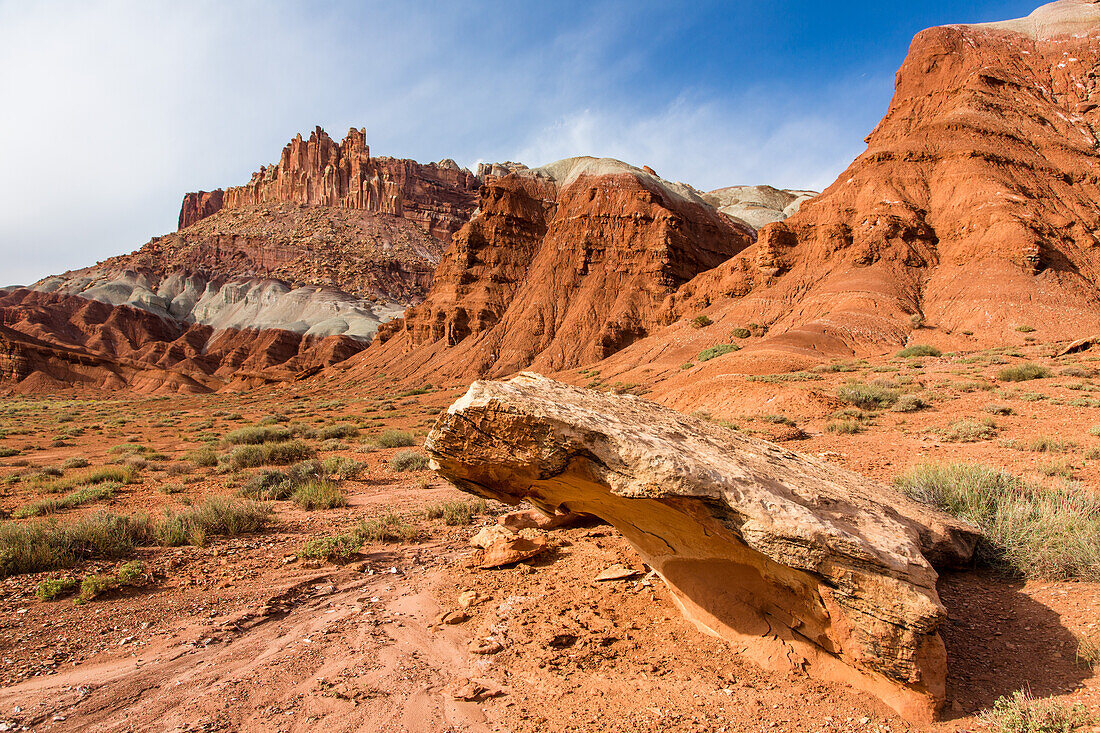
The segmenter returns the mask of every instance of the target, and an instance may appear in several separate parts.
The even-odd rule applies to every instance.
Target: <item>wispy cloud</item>
[[[706,189],[742,182],[821,188],[862,148],[861,139],[883,110],[893,68],[861,87],[847,78],[804,96],[792,85],[759,79],[746,86],[733,71],[727,79],[681,79],[662,71],[668,40],[678,32],[677,13],[657,3],[606,2],[538,5],[490,0],[480,5],[415,2],[159,2],[132,0],[60,0],[29,4],[0,0],[0,136],[3,142],[0,188],[0,285],[27,281],[134,249],[151,236],[173,229],[183,192],[244,182],[258,165],[274,161],[290,136],[320,123],[337,137],[350,126],[367,126],[373,152],[427,160],[451,157],[468,166],[479,160],[517,159],[535,165],[574,155],[610,156],[654,167],[660,174]]]

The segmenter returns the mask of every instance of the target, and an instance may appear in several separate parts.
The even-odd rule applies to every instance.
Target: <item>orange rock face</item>
[[[908,338],[915,321],[946,331],[972,332],[977,340],[998,344],[1019,326],[1030,326],[1051,337],[1089,335],[1100,317],[1100,297],[1096,285],[1100,267],[1100,140],[1100,93],[1095,70],[1100,63],[1100,6],[1085,0],[1063,0],[1040,9],[1028,19],[997,24],[932,28],[917,35],[897,76],[895,96],[884,118],[868,138],[868,148],[828,189],[787,220],[762,228],[758,244],[685,286],[672,301],[678,315],[688,315],[715,304],[733,320],[770,324],[774,346],[837,354],[894,348]]]
[[[364,347],[362,343],[346,337],[315,338],[277,329],[250,331],[215,328],[167,320],[133,307],[109,305],[80,297],[21,290],[0,291],[0,381],[22,392],[34,392],[61,387],[103,389],[127,388],[144,393],[205,392],[228,388],[241,388],[294,379],[298,375],[341,361]]]
[[[526,366],[546,370],[564,369],[603,358],[668,323],[668,314],[662,305],[667,296],[692,277],[723,262],[752,242],[752,230],[739,228],[688,190],[616,161],[577,158],[532,171],[494,177],[480,189],[479,214],[458,233],[437,270],[426,302],[407,310],[404,320],[382,326],[381,338],[401,337],[388,350],[429,347],[437,351],[454,348],[437,367],[465,375],[504,374]]]
[[[473,174],[448,160],[439,163],[421,164],[411,160],[371,157],[364,130],[352,129],[339,145],[318,126],[306,141],[299,134],[285,147],[277,164],[260,168],[247,184],[220,191],[190,193],[185,196],[178,221],[182,229],[224,208],[233,209],[261,204],[294,203],[314,206],[341,207],[393,214],[415,222],[427,233],[445,243],[470,217],[475,206],[479,181]]]

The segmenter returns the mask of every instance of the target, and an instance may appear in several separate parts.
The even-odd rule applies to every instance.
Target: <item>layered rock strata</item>
[[[932,720],[945,697],[946,651],[937,629],[946,615],[937,593],[934,566],[968,562],[978,537],[974,529],[904,498],[887,486],[638,398],[584,390],[531,374],[523,374],[507,382],[477,382],[440,418],[425,443],[437,471],[465,491],[511,503],[527,501],[549,513],[580,512],[612,522],[665,581],[684,614],[704,630],[726,639],[740,652],[771,668],[806,670],[825,679],[849,683],[875,695],[912,720]]]
[[[1039,8],[1028,18],[1000,23],[930,28],[916,35],[896,79],[896,91],[886,115],[867,139],[867,148],[832,185],[789,218],[763,227],[756,245],[685,286],[672,300],[677,315],[691,315],[709,307],[736,320],[768,324],[779,345],[832,355],[894,349],[911,335],[914,323],[934,326],[943,332],[972,333],[979,344],[1013,342],[1020,325],[1037,329],[1040,339],[1089,336],[1100,319],[1100,109],[1100,4],[1086,0],[1062,0]]]
[[[477,215],[458,233],[436,271],[430,293],[423,303],[407,310],[404,320],[385,325],[379,332],[383,338],[402,337],[397,350],[431,345],[450,350],[442,368],[470,375],[503,375],[528,366],[556,371],[600,359],[645,336],[669,322],[663,301],[690,278],[725,261],[752,243],[753,230],[722,215],[688,186],[667,182],[648,172],[611,159],[573,158],[532,170],[519,170],[489,179],[481,190]]]

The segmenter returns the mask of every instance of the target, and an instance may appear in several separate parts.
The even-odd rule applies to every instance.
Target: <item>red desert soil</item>
[[[974,715],[998,697],[1022,688],[1100,710],[1100,683],[1076,658],[1077,635],[1098,634],[1100,584],[1079,582],[1019,581],[982,569],[943,575],[938,589],[950,613],[943,631],[949,654],[947,720],[928,728],[911,726],[871,697],[802,676],[780,677],[764,672],[681,618],[660,581],[641,577],[597,583],[592,579],[616,563],[644,571],[627,542],[607,525],[553,530],[551,551],[524,564],[492,570],[470,569],[470,536],[506,509],[492,504],[468,525],[449,526],[424,514],[429,505],[468,498],[426,472],[394,472],[388,460],[402,448],[371,450],[368,442],[384,429],[407,429],[420,440],[438,412],[465,390],[462,384],[429,386],[422,395],[387,387],[352,392],[323,376],[316,381],[233,394],[148,398],[90,393],[6,400],[2,412],[3,445],[20,452],[3,460],[1,508],[8,512],[39,498],[32,475],[79,456],[95,467],[126,459],[140,466],[137,479],[110,499],[61,512],[61,522],[100,508],[121,514],[181,509],[210,495],[230,495],[257,470],[223,473],[193,466],[183,457],[208,439],[223,453],[218,438],[273,415],[307,427],[358,424],[362,434],[335,441],[309,439],[323,457],[342,456],[367,463],[359,477],[341,482],[349,507],[306,512],[290,501],[275,501],[275,522],[258,534],[210,538],[203,547],[140,548],[121,561],[87,561],[67,570],[13,576],[0,581],[0,722],[43,730],[377,730],[388,731],[745,730],[984,731]],[[1100,421],[1094,355],[1051,356],[1050,346],[1032,344],[1017,353],[973,352],[934,357],[837,362],[800,380],[727,375],[737,406],[713,417],[885,481],[920,461],[966,460],[998,465],[1045,484],[1058,481],[1039,470],[1043,461],[1056,461],[1075,479],[1096,480],[1100,442],[1088,429]],[[877,378],[928,400],[929,408],[910,413],[879,411],[865,415],[862,432],[846,436],[822,429],[842,406],[835,394],[846,381]],[[294,558],[307,540],[334,535],[394,512],[420,530],[420,541],[369,543],[346,565]],[[127,559],[140,559],[156,579],[148,587],[112,592],[83,605],[34,597],[40,580],[116,570]],[[949,442],[941,429],[963,418],[978,418],[987,404],[1009,405],[1013,414],[993,416],[996,434],[970,443]],[[1024,359],[1051,367],[1053,376],[1022,383],[1000,382],[997,370]],[[459,624],[438,623],[441,612],[460,610],[459,596],[473,589],[484,596]],[[1037,435],[1063,440],[1060,454],[1019,450]]]

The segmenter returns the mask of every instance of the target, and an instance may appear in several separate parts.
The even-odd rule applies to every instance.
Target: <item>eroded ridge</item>
[[[888,486],[636,397],[589,391],[526,372],[506,382],[479,381],[441,417],[425,443],[437,471],[465,491],[511,503],[527,501],[546,511],[574,511],[597,515],[613,524],[665,581],[684,614],[704,630],[728,640],[740,652],[773,669],[798,668],[825,679],[849,683],[878,697],[911,720],[933,720],[945,696],[946,652],[937,628],[947,614],[937,594],[935,567],[968,562],[978,535],[974,529],[907,500]]]

